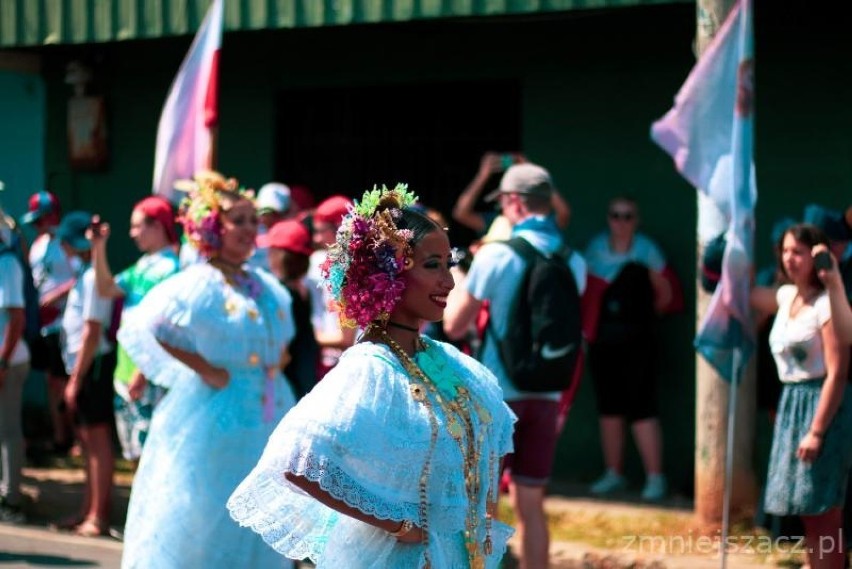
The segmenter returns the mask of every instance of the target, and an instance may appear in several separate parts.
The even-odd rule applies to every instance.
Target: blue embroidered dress
[[[319,483],[326,492],[363,512],[380,519],[419,521],[419,483],[423,466],[431,454],[428,487],[429,558],[433,569],[467,568],[469,564],[464,538],[469,502],[465,490],[463,458],[459,443],[449,435],[445,414],[434,404],[438,426],[434,450],[430,453],[431,430],[429,409],[412,395],[412,380],[392,351],[383,344],[363,342],[347,350],[336,367],[286,416],[273,434],[257,467],[233,494],[227,504],[235,520],[260,534],[275,550],[292,559],[310,558],[318,568],[423,568],[426,557],[425,546],[401,543],[387,532],[334,511],[289,483],[283,475],[288,471]],[[512,450],[512,431],[515,417],[505,404],[494,376],[483,366],[451,346],[427,339],[427,349],[417,354],[414,362],[446,393],[450,384],[466,388],[478,406],[488,413],[471,413],[479,451],[476,468],[483,480],[474,504],[476,518],[484,521],[487,493],[497,496],[499,459]],[[490,530],[494,552],[485,559],[485,568],[498,567],[512,529],[494,519]],[[478,524],[476,542],[481,544],[485,538],[485,523]]]
[[[121,328],[118,338],[134,362],[150,381],[170,388],[156,409],[133,487],[127,516],[122,567],[167,569],[255,567],[289,567],[258,537],[241,529],[227,516],[226,499],[259,460],[265,443],[280,418],[295,403],[291,390],[278,369],[280,354],[294,334],[290,295],[268,273],[249,270],[260,294],[251,295],[228,284],[221,272],[204,262],[190,267],[153,288],[134,311],[133,319]],[[219,390],[208,387],[196,373],[164,351],[157,340],[200,356],[231,373],[228,385]]]

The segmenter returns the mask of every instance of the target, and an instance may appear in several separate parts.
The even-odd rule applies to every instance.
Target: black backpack
[[[523,238],[517,237],[505,243],[523,259],[526,266],[519,288],[510,305],[505,337],[498,341],[501,360],[512,383],[518,390],[528,392],[550,392],[563,390],[570,386],[582,347],[582,337],[580,299],[575,279],[567,263],[572,251],[566,246],[551,255],[544,255]],[[489,322],[488,329],[495,332]]]

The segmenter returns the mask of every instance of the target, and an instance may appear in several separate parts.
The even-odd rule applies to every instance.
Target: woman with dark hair
[[[278,552],[293,559],[310,558],[319,569],[380,567],[497,568],[512,530],[494,519],[501,458],[511,451],[513,415],[504,402],[495,378],[486,368],[449,345],[419,335],[422,323],[441,319],[453,281],[450,270],[454,262],[446,232],[428,217],[411,209],[415,199],[402,185],[394,189],[368,192],[343,221],[323,268],[325,283],[339,307],[342,324],[366,330],[358,343],[345,352],[338,365],[287,415],[271,437],[260,463],[230,498],[228,506],[235,520],[257,532]]]
[[[122,563],[122,568],[169,569],[187,568],[282,567],[281,560],[258,538],[243,531],[230,521],[225,505],[229,495],[259,459],[265,442],[284,413],[294,404],[292,392],[280,372],[281,359],[294,332],[290,295],[269,273],[246,265],[254,247],[258,224],[252,192],[241,189],[235,180],[210,173],[197,180],[198,186],[181,205],[180,217],[188,238],[204,259],[150,289],[118,334],[122,347],[150,382],[169,389],[156,408],[134,482],[128,509]]]
[[[809,564],[812,569],[844,567],[844,551],[841,536],[842,512],[846,483],[852,461],[852,387],[845,382],[849,351],[841,345],[832,327],[828,296],[814,266],[812,250],[816,245],[828,243],[826,237],[816,226],[797,224],[789,228],[783,235],[780,260],[781,269],[789,282],[778,289],[774,299],[756,290],[752,301],[756,306],[777,310],[769,341],[783,387],[774,429],[765,500],[765,510],[773,515],[800,515],[805,528]]]

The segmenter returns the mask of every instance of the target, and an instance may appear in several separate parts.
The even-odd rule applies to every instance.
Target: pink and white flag
[[[753,42],[750,0],[739,0],[733,7],[723,26],[691,72],[675,99],[675,106],[651,127],[651,138],[672,156],[678,171],[700,191],[706,193],[728,220],[721,278],[695,340],[696,349],[729,381],[736,381],[753,349],[754,342],[749,307],[749,295],[753,242],[753,214],[757,193],[753,172]]]
[[[159,121],[156,143],[153,183],[153,192],[174,201],[174,181],[181,179],[191,179],[196,171],[213,168],[213,143],[211,129],[218,123],[218,89],[219,61],[223,24],[223,0],[213,0],[171,87]]]

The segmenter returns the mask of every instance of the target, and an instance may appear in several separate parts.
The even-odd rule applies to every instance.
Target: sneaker
[[[665,476],[661,474],[654,474],[648,476],[645,486],[642,491],[641,498],[646,501],[658,501],[665,497],[667,490],[667,484]]]
[[[626,479],[615,471],[611,469],[607,469],[607,471],[596,481],[590,486],[590,493],[598,495],[605,495],[625,488],[627,484]]]
[[[15,524],[22,524],[26,522],[26,517],[21,507],[12,505],[3,500],[0,504],[0,522]]]

